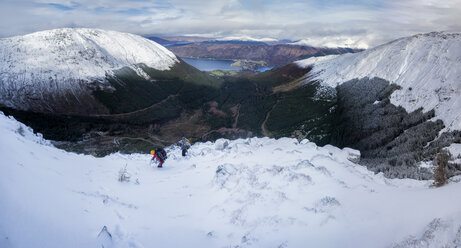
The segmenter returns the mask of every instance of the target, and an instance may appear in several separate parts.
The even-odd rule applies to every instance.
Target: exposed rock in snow
[[[360,162],[360,158],[361,154],[359,150],[357,150],[349,148],[345,147],[347,148],[343,148],[343,152],[344,150],[348,155],[347,159],[352,162],[354,163],[358,163]]]
[[[100,246],[106,248],[112,247],[112,236],[110,232],[108,231],[106,226],[104,226],[100,232],[97,237]]]
[[[309,73],[314,77],[309,80],[318,80],[329,86],[333,87],[353,79],[370,78],[378,77],[400,86],[391,96],[391,101],[394,105],[404,107],[409,113],[423,107],[425,113],[435,108],[435,115],[443,121],[449,130],[461,130],[461,85],[461,34],[441,32],[433,33],[421,34],[396,40],[391,42],[359,53],[310,58],[296,62],[301,67],[313,66],[313,70]]]
[[[228,141],[223,139],[218,139],[220,140],[216,140],[215,143],[215,148],[218,150],[223,150],[227,148],[229,144],[229,142]]]

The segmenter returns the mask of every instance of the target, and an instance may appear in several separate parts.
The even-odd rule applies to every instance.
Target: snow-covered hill
[[[150,155],[144,154],[121,155],[116,154],[103,158],[75,154],[56,149],[25,126],[0,114],[0,130],[2,134],[0,141],[0,247],[240,247],[456,247],[461,245],[461,198],[455,197],[461,193],[461,183],[453,182],[443,188],[428,188],[430,181],[388,179],[348,160],[356,158],[352,149],[339,149],[332,146],[319,147],[305,140],[256,138],[193,144],[187,157],[180,157],[180,151],[170,149],[165,168],[159,169],[149,164]],[[129,182],[118,182],[119,170],[125,167],[131,176]]]
[[[95,29],[73,28],[64,28],[33,33],[23,36],[0,39],[0,103],[13,107],[25,108],[28,106],[19,106],[31,99],[39,99],[49,95],[61,94],[65,96],[72,95],[78,98],[81,93],[90,83],[99,82],[98,87],[111,87],[105,81],[106,75],[111,75],[113,71],[125,67],[130,67],[143,77],[148,77],[137,65],[142,64],[158,70],[167,70],[179,61],[172,52],[152,41],[136,35],[125,33]]]
[[[404,107],[409,113],[421,107],[426,111],[434,109],[436,117],[443,120],[448,130],[461,130],[461,34],[440,32],[421,34],[397,40],[359,53],[342,55],[311,58],[297,62],[301,67],[313,66],[310,80],[317,79],[329,86],[333,87],[350,80],[355,79],[379,77],[402,87],[395,91],[391,96],[391,101],[394,105]]]
[[[217,39],[219,41],[245,41],[260,42],[264,42],[268,43],[272,42],[276,42],[279,40],[272,38],[254,38],[249,36],[243,35],[245,36],[235,36],[225,37]]]
[[[363,49],[367,49],[368,47],[369,46],[365,43],[360,41],[357,41],[347,37],[340,37],[333,39],[331,38],[333,37],[321,37],[323,38],[311,39],[303,39],[293,42],[287,44],[293,45],[306,46],[320,47],[339,48],[344,48]]]

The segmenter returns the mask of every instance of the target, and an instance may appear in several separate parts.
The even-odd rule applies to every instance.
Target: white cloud
[[[444,30],[461,32],[461,0],[405,0],[369,1],[363,0],[349,1],[329,0],[325,1],[317,0],[310,1],[298,0],[277,1],[273,0],[216,0],[212,1],[190,0],[170,0],[164,1],[132,0],[3,0],[0,3],[0,37],[25,34],[35,31],[63,27],[88,27],[108,29],[135,33],[143,35],[184,35],[188,34],[205,35],[213,34],[219,37],[234,36],[250,36],[256,38],[270,37],[279,39],[306,40],[315,45],[327,46],[344,44],[350,46],[374,46],[393,39],[418,33]]]

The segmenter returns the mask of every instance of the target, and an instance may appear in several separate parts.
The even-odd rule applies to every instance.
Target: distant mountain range
[[[150,37],[148,38],[166,47],[180,57],[216,59],[243,60],[262,61],[271,66],[282,66],[294,61],[311,57],[335,54],[354,53],[364,49],[340,48],[327,48],[315,47],[304,45],[293,45],[291,41],[272,41],[268,42],[263,39],[259,40],[255,39],[225,39],[217,40],[211,39],[205,40],[185,38],[181,39],[177,37],[173,38],[166,37],[162,38],[156,37]]]

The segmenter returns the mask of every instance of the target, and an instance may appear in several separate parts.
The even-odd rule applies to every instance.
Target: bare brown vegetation
[[[448,167],[449,161],[452,157],[451,153],[446,149],[442,149],[436,156],[434,160],[434,164],[435,168],[434,173],[434,182],[431,186],[438,187],[442,186],[446,184],[448,180],[447,172],[446,168]]]

